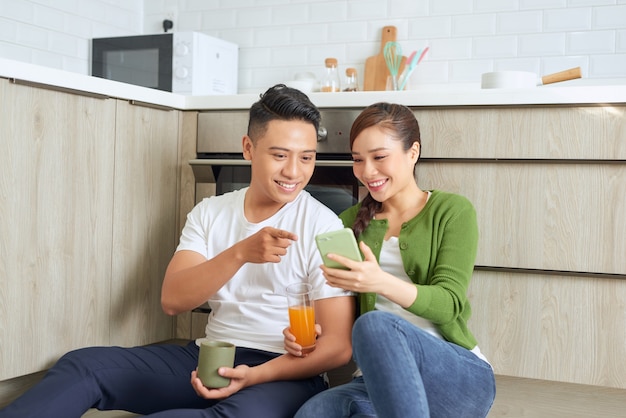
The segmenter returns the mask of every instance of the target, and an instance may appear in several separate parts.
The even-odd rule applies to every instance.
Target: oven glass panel
[[[359,195],[359,189],[357,180],[353,177],[352,167],[325,167],[317,166],[315,170],[310,182],[305,189],[314,197],[326,205],[337,214],[357,203]],[[221,194],[248,186],[251,174],[249,166],[213,166],[213,170],[216,181],[216,194]]]

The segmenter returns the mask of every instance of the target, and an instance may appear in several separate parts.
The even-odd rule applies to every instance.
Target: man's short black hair
[[[268,123],[273,120],[299,120],[311,123],[317,132],[319,128],[321,117],[320,113],[316,106],[311,102],[307,95],[296,89],[288,87],[283,84],[277,84],[269,89],[260,96],[260,100],[254,103],[250,108],[248,129],[247,133],[253,142],[264,135],[267,129]]]

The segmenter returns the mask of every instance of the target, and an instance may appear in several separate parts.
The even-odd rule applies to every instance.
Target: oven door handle
[[[211,166],[249,166],[251,161],[239,159],[193,159],[189,161],[195,176],[196,182],[205,183],[216,183]],[[321,167],[352,167],[354,161],[350,160],[316,160],[315,165]]]

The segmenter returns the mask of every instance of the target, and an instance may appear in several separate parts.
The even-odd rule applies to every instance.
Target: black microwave
[[[96,38],[92,40],[91,74],[97,77],[180,94],[191,95],[237,94],[238,45],[197,32],[176,32],[162,34],[104,38]]]

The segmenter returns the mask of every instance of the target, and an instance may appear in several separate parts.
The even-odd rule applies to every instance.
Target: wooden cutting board
[[[396,41],[397,37],[397,28],[394,26],[385,26],[382,30],[381,46],[378,54],[367,58],[365,63],[364,74],[364,85],[363,90],[368,91],[382,91],[386,90],[387,77],[390,75],[388,68],[386,64],[383,51],[386,43],[390,41]],[[401,74],[404,68],[406,60],[406,56],[403,56],[402,59],[399,74]]]

